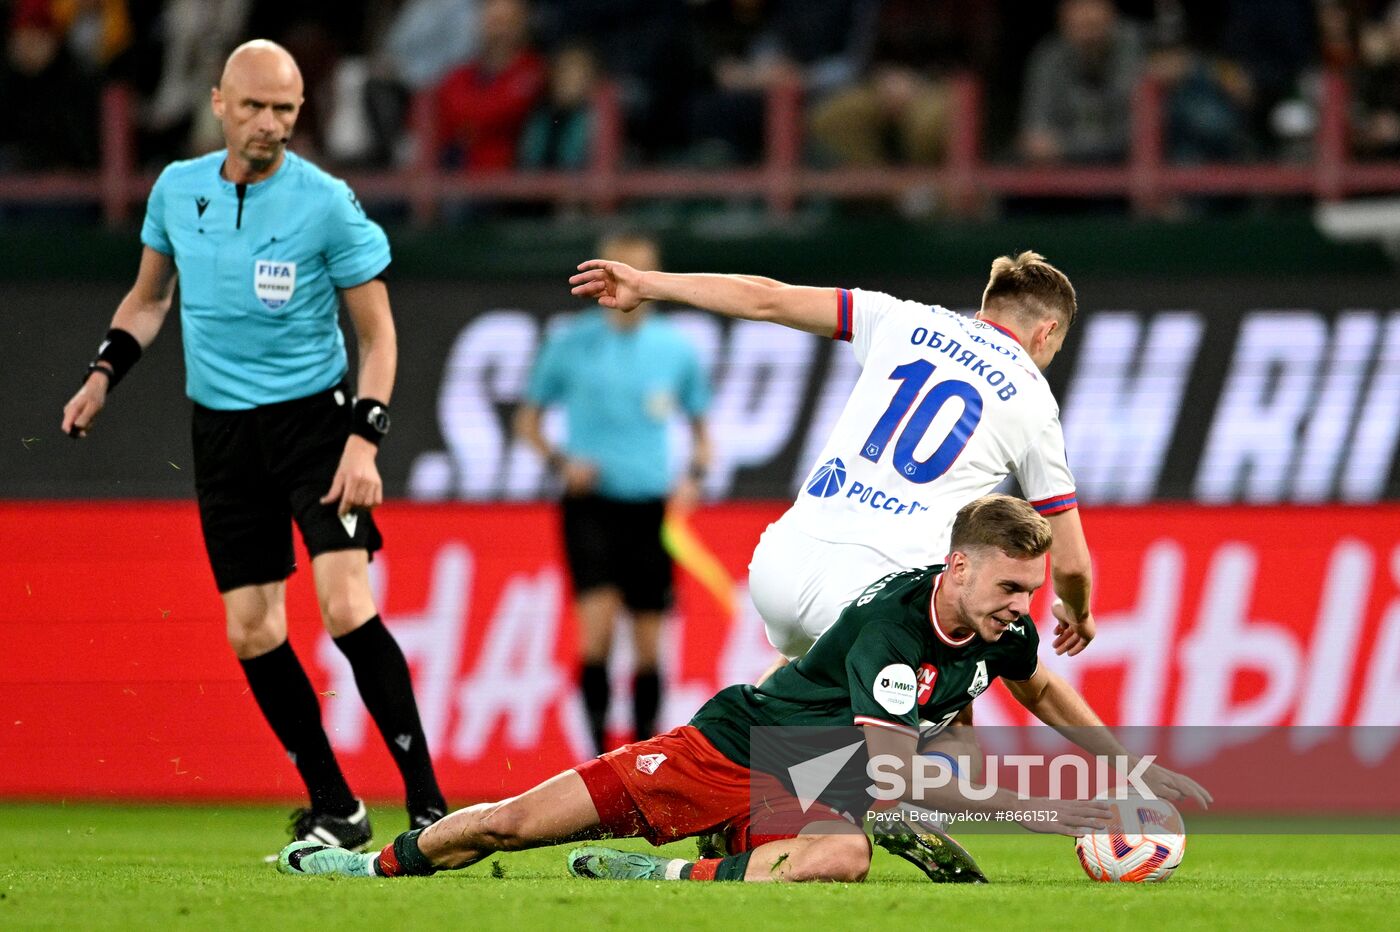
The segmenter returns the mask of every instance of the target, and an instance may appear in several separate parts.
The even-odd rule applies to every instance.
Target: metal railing
[[[1312,158],[1304,162],[1171,165],[1164,154],[1164,94],[1156,82],[1143,80],[1133,100],[1130,153],[1126,161],[1112,166],[1000,164],[987,160],[982,147],[983,88],[973,77],[959,76],[951,81],[951,127],[945,162],[936,167],[815,168],[802,164],[803,125],[801,91],[796,85],[778,86],[768,96],[763,161],[755,167],[722,169],[636,167],[624,164],[624,123],[616,88],[605,83],[594,96],[595,134],[589,168],[578,171],[513,171],[466,173],[441,168],[432,145],[433,102],[429,96],[416,99],[411,109],[409,130],[420,140],[413,163],[398,169],[345,175],[363,200],[404,202],[415,225],[430,226],[444,203],[455,201],[531,201],[581,205],[600,214],[612,213],[630,199],[752,198],[761,200],[775,218],[787,217],[804,197],[821,196],[839,199],[896,199],[913,190],[935,190],[954,216],[975,215],[990,197],[1125,197],[1136,216],[1157,216],[1172,197],[1184,195],[1304,195],[1328,203],[1356,194],[1400,192],[1400,162],[1357,162],[1350,156],[1347,81],[1341,73],[1322,74]],[[129,222],[132,208],[144,202],[153,178],[136,170],[132,95],[123,85],[106,87],[101,106],[101,167],[96,173],[44,172],[0,176],[0,205],[69,202],[98,203],[109,226]]]

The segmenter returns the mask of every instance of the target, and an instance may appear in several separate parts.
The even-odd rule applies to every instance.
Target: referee
[[[309,553],[323,622],[352,667],[358,689],[404,779],[411,828],[430,825],[446,811],[425,740],[404,655],[376,611],[368,581],[368,561],[383,544],[370,510],[383,501],[376,451],[389,426],[388,406],[396,371],[396,339],[384,276],[391,259],[386,236],[365,214],[349,187],[286,149],[303,100],[303,81],[293,57],[275,43],[254,39],[233,51],[212,94],[212,110],[222,125],[228,149],[166,167],[150,194],[141,239],[144,246],[136,283],[120,304],[81,388],[64,408],[63,430],[84,437],[115,387],[160,332],[179,278],[197,496],[206,549],[225,609],[228,640],[243,668],[255,700],[307,785],[311,805],[296,815],[292,836],[354,849],[372,836],[364,805],[349,789],[322,726],[317,695],[288,640],[284,581],[295,569],[290,521],[295,520]],[[349,387],[347,352],[338,321],[338,294],[356,330],[359,348],[358,399]]]
[[[579,682],[593,742],[599,754],[608,750],[606,730],[611,690],[608,667],[615,623],[625,610],[631,621],[634,662],[632,694],[634,732],[638,741],[653,736],[662,700],[660,657],[662,622],[673,601],[673,563],[660,538],[668,506],[683,514],[694,508],[711,454],[704,416],[711,394],[697,351],[675,324],[643,307],[628,314],[602,310],[584,313],[549,339],[535,363],[515,423],[516,434],[538,452],[563,485],[562,534],[579,626]],[[659,249],[651,236],[622,232],[600,242],[600,255],[649,268],[659,267]],[[691,428],[691,462],[681,477],[672,477],[668,434],[671,422],[683,416]],[[543,410],[551,406],[563,409],[566,437],[557,449],[543,432]]]

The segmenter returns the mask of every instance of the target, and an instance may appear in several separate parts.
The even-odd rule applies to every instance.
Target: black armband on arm
[[[88,365],[84,380],[95,371],[100,371],[109,378],[108,390],[113,389],[141,357],[142,349],[136,338],[128,331],[117,327],[109,330],[95,357]]]
[[[351,433],[359,436],[378,446],[390,428],[388,404],[371,398],[359,398],[354,403],[352,415]]]

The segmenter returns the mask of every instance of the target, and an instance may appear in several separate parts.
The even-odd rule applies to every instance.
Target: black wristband
[[[351,432],[378,446],[390,428],[388,404],[372,398],[358,398],[353,405]]]
[[[689,468],[687,474],[690,479],[698,483],[702,483],[707,475],[707,471],[706,467],[698,463],[692,463]]]
[[[559,473],[567,463],[567,458],[564,454],[557,450],[551,450],[545,457],[545,462],[548,469],[554,473]]]
[[[106,374],[109,381],[108,390],[114,389],[117,385],[142,355],[142,349],[136,338],[128,331],[118,328],[112,328],[107,334],[96,355],[90,363],[84,376],[84,382],[95,369],[106,370],[99,363],[105,362],[110,369]]]

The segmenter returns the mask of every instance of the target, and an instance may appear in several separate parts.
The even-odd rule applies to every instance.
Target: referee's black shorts
[[[338,550],[363,549],[371,554],[382,547],[382,538],[369,511],[356,510],[339,519],[337,502],[322,506],[319,499],[328,492],[349,436],[351,410],[349,390],[343,384],[308,397],[237,411],[220,411],[194,404],[192,428],[196,490],[205,544],[219,592],[286,579],[295,569],[291,524],[295,520],[310,556]]]
[[[564,497],[562,504],[563,534],[567,561],[576,595],[604,586],[614,586],[619,589],[625,606],[633,612],[663,612],[671,607],[673,600],[673,563],[661,540],[661,527],[665,512],[665,499],[634,501],[614,499],[592,494]]]

